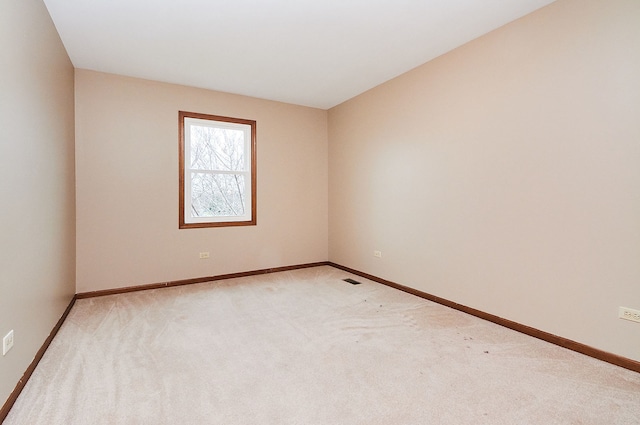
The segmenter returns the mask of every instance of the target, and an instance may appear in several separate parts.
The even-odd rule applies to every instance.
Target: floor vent
[[[345,278],[347,279],[343,279],[344,281],[352,284],[353,285],[357,285],[362,283],[360,282],[350,278]]]

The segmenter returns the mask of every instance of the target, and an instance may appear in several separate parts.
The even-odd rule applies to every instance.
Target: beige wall
[[[0,211],[0,258],[0,338],[13,328],[15,343],[13,349],[0,359],[0,407],[7,398],[72,298],[75,288],[74,170],[73,68],[42,0],[1,0],[0,13],[0,197],[2,204]]]
[[[636,0],[561,0],[330,110],[329,114],[330,260],[515,321],[640,361],[640,325],[616,318],[618,305],[640,309],[640,3]],[[374,250],[383,251],[381,260],[372,256]]]
[[[207,276],[327,260],[328,256],[328,180],[327,111],[198,89],[76,69],[77,249],[77,291],[81,292]],[[178,114],[181,110],[257,120],[257,210],[258,226],[194,229],[178,229]],[[200,251],[210,251],[210,260],[199,260]]]

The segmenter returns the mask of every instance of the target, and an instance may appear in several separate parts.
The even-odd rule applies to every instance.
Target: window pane
[[[241,216],[245,214],[245,179],[244,175],[238,174],[219,174],[191,173],[191,217],[198,217]]]
[[[244,131],[240,130],[204,126],[190,125],[191,149],[191,168],[201,170],[238,171],[245,171],[245,159],[244,152],[245,146]]]

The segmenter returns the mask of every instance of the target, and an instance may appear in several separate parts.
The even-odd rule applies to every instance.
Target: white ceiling
[[[407,71],[490,31],[552,2],[545,0],[44,0],[75,67],[192,86],[327,109]]]

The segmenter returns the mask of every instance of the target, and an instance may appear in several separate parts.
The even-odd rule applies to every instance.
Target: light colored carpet
[[[5,425],[28,424],[410,424],[640,424],[640,374],[607,364],[327,266],[313,268],[202,284],[132,293],[78,301],[6,420]],[[350,276],[364,283],[355,287],[341,280]]]

